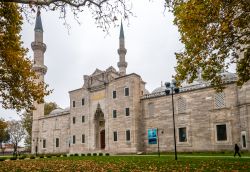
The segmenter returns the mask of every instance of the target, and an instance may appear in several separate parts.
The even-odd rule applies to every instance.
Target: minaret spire
[[[124,34],[123,27],[123,23],[121,21],[120,34],[119,39],[124,39]]]
[[[40,7],[38,7],[37,13],[35,26],[34,31],[38,31],[43,32],[43,29],[41,17]]]
[[[125,60],[125,56],[127,51],[125,47],[125,40],[123,26],[122,21],[121,24],[120,30],[119,43],[119,47],[118,51],[119,57],[119,62],[117,63],[119,70],[119,71],[122,76],[125,75],[126,75],[127,62]]]
[[[44,53],[46,50],[46,44],[43,43],[43,30],[41,16],[40,8],[38,8],[35,25],[34,32],[34,42],[31,43],[31,46],[34,53],[34,60],[33,69],[37,76],[36,83],[43,83],[44,81],[44,76],[47,72],[47,68],[44,64]],[[32,153],[40,153],[40,146],[39,146],[41,138],[39,132],[39,121],[38,121],[40,117],[44,116],[44,105],[43,103],[39,104],[35,101],[34,104],[35,109],[33,112],[32,132]]]

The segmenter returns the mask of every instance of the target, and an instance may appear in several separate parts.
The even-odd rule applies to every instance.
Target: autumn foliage
[[[250,1],[242,0],[166,0],[166,4],[172,11],[175,17],[174,22],[178,27],[181,37],[181,41],[185,46],[184,52],[176,53],[177,63],[177,72],[176,79],[180,82],[184,80],[189,76],[188,80],[191,82],[197,77],[197,71],[201,69],[203,79],[208,81],[219,90],[222,89],[222,84],[223,82],[220,73],[222,71],[229,68],[230,64],[236,64],[236,69],[238,77],[237,85],[241,86],[250,79],[250,5]]]
[[[18,111],[24,109],[29,110],[33,109],[33,102],[37,101],[38,103],[43,102],[43,97],[51,92],[46,90],[47,86],[43,83],[35,84],[36,75],[32,69],[32,64],[30,60],[26,56],[27,49],[23,48],[21,37],[20,33],[22,24],[22,17],[18,5],[14,3],[6,3],[0,2],[0,95],[2,107],[6,109],[14,109]]]

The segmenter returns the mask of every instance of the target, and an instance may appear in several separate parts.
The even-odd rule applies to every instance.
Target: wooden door
[[[105,130],[102,130],[100,133],[100,141],[101,149],[105,149]]]

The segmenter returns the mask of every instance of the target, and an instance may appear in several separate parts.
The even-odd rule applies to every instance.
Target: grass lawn
[[[161,172],[170,171],[250,171],[250,157],[246,158],[233,158],[233,156],[224,156],[226,157],[218,156],[214,156],[204,157],[196,155],[189,156],[185,155],[186,156],[181,155],[178,157],[178,161],[174,161],[174,156],[170,155],[166,155],[161,157],[153,156],[101,156],[67,157],[58,157],[39,159],[12,160],[0,162],[0,171],[6,172],[17,171],[91,171],[95,172],[108,171],[123,171],[121,172],[132,171],[136,172],[143,171],[163,171]]]

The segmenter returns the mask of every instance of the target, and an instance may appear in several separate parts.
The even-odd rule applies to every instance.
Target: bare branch
[[[60,11],[60,18],[64,19],[64,25],[67,26],[69,25],[66,22],[66,13],[70,8],[76,20],[78,17],[77,15],[87,9],[90,11],[98,27],[103,29],[103,31],[108,33],[111,23],[116,27],[115,21],[116,23],[117,18],[122,18],[128,21],[129,16],[133,16],[132,9],[132,2],[130,5],[130,0],[2,0],[2,2],[11,2],[21,4],[21,8],[24,15],[26,19],[29,19],[27,9],[30,9],[33,14],[36,10],[36,6],[40,6],[44,9],[54,11]]]

